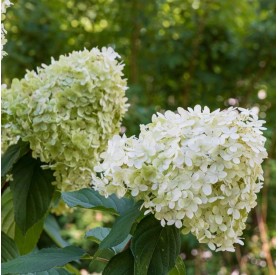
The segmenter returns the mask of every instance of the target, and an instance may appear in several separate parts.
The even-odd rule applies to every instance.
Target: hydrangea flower
[[[1,5],[1,60],[6,54],[6,52],[2,50],[7,41],[5,38],[6,33],[7,33],[4,26],[3,22],[4,18],[4,14],[6,13],[6,9],[12,5],[12,3],[8,0],[2,0]]]
[[[211,112],[206,106],[203,110],[198,105],[193,109],[178,108],[178,113],[167,111],[163,114],[158,113],[152,117],[152,122],[147,125],[141,125],[141,132],[139,138],[114,136],[109,142],[107,151],[101,155],[103,161],[95,167],[92,183],[95,189],[105,196],[115,193],[120,197],[130,195],[139,200],[143,200],[143,205],[146,209],[145,214],[152,213],[160,221],[162,226],[171,225],[181,228],[184,234],[192,232],[201,243],[207,243],[211,249],[233,251],[235,243],[243,244],[241,239],[248,213],[256,204],[256,195],[262,187],[263,181],[263,171],[260,163],[268,156],[264,145],[266,140],[262,133],[264,121],[259,120],[255,114],[248,110],[240,108],[230,108],[223,111],[218,110]]]
[[[41,161],[47,163],[47,167],[55,170],[56,183],[61,190],[75,190],[90,185],[92,169],[99,159],[99,154],[106,149],[108,140],[120,131],[120,123],[128,106],[125,95],[126,83],[122,72],[124,65],[117,60],[120,56],[111,48],[105,48],[100,49],[94,48],[90,50],[77,51],[65,56],[60,56],[58,61],[52,60],[49,66],[44,65],[36,71],[28,71],[22,80],[14,79],[9,89],[5,88],[2,91],[2,120],[3,142],[6,146],[14,143],[16,138],[20,137],[25,141],[29,142],[35,158],[39,157]]]

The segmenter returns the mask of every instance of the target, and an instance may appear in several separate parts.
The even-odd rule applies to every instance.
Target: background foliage
[[[264,164],[265,176],[265,184],[259,198],[258,206],[249,217],[247,229],[245,231],[245,246],[237,248],[236,253],[211,253],[206,246],[199,244],[192,235],[183,236],[181,256],[185,261],[187,274],[249,274],[270,274],[275,257],[275,109],[275,3],[270,0],[235,0],[231,1],[213,0],[166,0],[146,1],[134,0],[130,1],[120,0],[14,0],[14,5],[7,10],[5,25],[8,32],[5,49],[8,54],[2,61],[2,83],[9,84],[14,77],[21,78],[27,69],[32,70],[42,63],[49,64],[52,56],[57,59],[59,55],[86,48],[99,47],[110,45],[122,56],[129,88],[127,93],[131,106],[123,124],[122,131],[129,135],[138,134],[140,124],[149,122],[154,112],[199,104],[208,106],[212,109],[238,106],[254,108],[262,119],[266,119],[268,129],[265,133],[268,139],[267,143],[269,158]],[[94,245],[82,237],[85,231],[97,225],[110,226],[114,217],[88,210],[80,209],[66,216],[55,217],[61,227],[63,237],[71,244],[78,244],[86,248],[95,249]],[[44,230],[39,242],[39,247],[56,246]],[[101,267],[84,262],[81,267],[84,273],[102,270]]]

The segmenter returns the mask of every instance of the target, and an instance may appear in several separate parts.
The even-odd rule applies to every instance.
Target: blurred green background
[[[207,105],[212,109],[236,106],[252,108],[266,123],[268,129],[265,133],[269,157],[264,163],[265,177],[265,185],[258,199],[258,206],[250,213],[247,228],[244,233],[245,245],[236,249],[236,253],[211,253],[205,245],[200,245],[192,235],[183,236],[182,253],[188,274],[272,274],[275,267],[275,147],[275,22],[275,2],[271,0],[214,0],[156,0],[152,1],[130,0],[13,0],[14,5],[7,10],[5,25],[8,32],[5,50],[8,54],[2,61],[2,83],[9,84],[13,78],[22,78],[27,69],[34,69],[42,63],[49,64],[51,56],[57,59],[60,55],[85,48],[112,46],[122,57],[129,88],[127,95],[131,105],[121,128],[128,135],[139,134],[139,124],[150,122],[153,112],[197,105]],[[85,242],[83,235],[86,230],[98,225],[110,225],[114,218],[97,212],[79,210],[66,216],[55,217],[62,228],[63,237],[71,242],[93,250],[96,245]],[[101,269],[86,262],[82,266],[84,275]],[[55,244],[44,233],[40,241],[39,246],[51,246]]]

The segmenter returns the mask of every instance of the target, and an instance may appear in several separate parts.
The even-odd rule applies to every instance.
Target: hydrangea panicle
[[[177,113],[167,111],[163,114],[158,113],[152,117],[152,122],[146,125],[141,125],[141,132],[139,137],[114,136],[109,142],[107,151],[101,155],[103,161],[94,168],[98,174],[93,174],[93,187],[105,196],[115,193],[120,197],[128,195],[144,201],[143,205],[146,209],[145,214],[153,213],[157,219],[161,221],[161,225],[174,225],[185,234],[192,232],[201,243],[207,243],[212,250],[221,251],[234,251],[234,243],[244,244],[241,239],[248,213],[256,204],[257,194],[263,185],[263,171],[261,165],[267,154],[264,145],[266,140],[262,133],[264,121],[260,120],[252,111],[241,108],[231,108],[222,111],[218,110],[211,112],[207,106],[202,110],[199,105],[189,109],[178,108]]]
[[[124,114],[127,110],[128,105],[125,93],[127,86],[122,72],[124,65],[117,60],[120,56],[111,48],[94,48],[90,50],[76,51],[66,56],[60,56],[59,60],[52,59],[50,66],[43,65],[35,71],[28,71],[22,80],[14,79],[9,89],[5,88],[2,91],[2,121],[3,143],[5,147],[16,141],[20,137],[25,141],[29,141],[34,157],[39,157],[41,161],[47,163],[46,167],[53,169],[56,177],[56,183],[61,190],[71,190],[78,189],[90,185],[92,169],[99,159],[99,154],[106,149],[108,140],[120,131],[120,124]]]

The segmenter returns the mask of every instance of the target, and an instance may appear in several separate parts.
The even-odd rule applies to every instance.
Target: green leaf
[[[96,242],[96,243],[100,243],[109,233],[111,230],[111,228],[101,227],[96,227],[86,232],[85,237],[90,239]]]
[[[41,167],[42,163],[38,160],[34,159],[29,154],[22,157],[14,166],[12,171],[13,175],[13,180],[10,184],[13,195],[15,218],[16,223],[22,231],[23,234],[44,216],[48,210],[54,190],[54,186],[51,184],[54,180],[53,172],[49,170],[43,170]]]
[[[19,253],[15,243],[9,236],[2,231],[1,232],[1,261],[2,263],[13,259],[19,256]]]
[[[58,266],[62,266],[69,262],[77,260],[84,254],[83,250],[77,247],[71,246],[63,248],[48,248],[16,258],[6,263],[2,264],[2,274],[15,273],[15,274],[22,273],[31,273],[36,272],[47,271],[53,268]]]
[[[5,152],[2,156],[1,159],[1,177],[4,178],[8,172],[9,173],[12,169],[13,165],[24,155],[30,150],[29,147],[29,143],[25,142],[24,142],[20,139],[17,144],[11,145]]]
[[[26,275],[69,275],[73,274],[69,272],[65,269],[63,268],[54,268],[52,269],[51,269],[47,271],[38,272],[23,274]]]
[[[123,198],[119,199],[116,195],[112,195],[107,198],[101,195],[96,191],[89,188],[85,188],[80,190],[72,192],[62,192],[62,198],[66,204],[70,207],[81,207],[91,209],[106,211],[112,212],[114,214],[122,214],[126,212],[128,208],[130,208],[135,202],[131,199]]]
[[[179,256],[176,261],[174,268],[167,274],[170,275],[184,275],[186,274],[186,270],[184,262],[180,256]]]
[[[76,267],[69,263],[67,263],[64,267],[70,274],[74,274],[79,275],[80,273],[79,269],[76,268]]]
[[[112,230],[109,228],[101,227],[97,227],[92,229],[87,232],[86,233],[85,237],[90,239],[96,242],[97,243],[99,243],[105,239],[110,232]],[[129,234],[124,241],[117,245],[111,248],[114,252],[115,254],[121,252],[124,248],[131,238],[131,235]]]
[[[14,211],[12,193],[9,187],[4,193],[2,197],[2,214],[1,218],[2,222],[2,231],[6,233],[10,237],[15,240],[17,247],[19,248],[20,254],[24,254],[28,253],[35,247],[38,240],[42,231],[43,219],[38,222],[30,228],[28,230],[24,236],[21,231],[15,223],[14,218]]]
[[[130,249],[125,250],[125,251],[118,254],[111,259],[105,268],[102,274],[105,275],[120,275],[118,274],[125,275],[133,275],[134,273],[134,259]]]
[[[115,253],[110,249],[106,249],[99,251],[98,256],[91,261],[89,265],[89,269],[92,270],[93,270],[98,273],[101,273],[104,269],[107,264],[111,258],[115,256]]]
[[[181,245],[180,234],[179,230],[174,226],[168,226],[162,227],[159,221],[155,219],[153,215],[149,215],[142,220],[138,225],[131,242],[131,250],[134,256],[135,260],[135,274],[146,275],[146,274],[153,275],[162,275],[166,274],[175,266],[175,262],[179,254]]]
[[[36,275],[69,275],[73,273],[68,272],[66,269],[62,268],[54,268],[48,271],[38,272],[37,271]]]
[[[2,231],[7,234],[7,235],[13,239],[14,238],[15,230],[14,212],[13,199],[12,193],[10,189],[11,188],[7,188],[3,194],[1,198],[2,199],[1,204],[1,219]]]
[[[16,224],[15,231],[15,241],[19,249],[21,256],[30,252],[35,248],[40,236],[43,229],[44,220],[44,216],[43,218],[27,230],[26,234],[24,236]]]
[[[128,236],[130,232],[132,225],[140,215],[141,213],[139,207],[140,209],[141,202],[137,202],[134,206],[129,209],[127,209],[125,213],[117,218],[110,232],[100,244],[99,249],[111,248],[123,242]]]
[[[69,245],[69,243],[62,238],[60,234],[60,228],[54,216],[50,215],[46,218],[44,225],[44,229],[45,231],[54,242],[60,247],[64,247]]]

